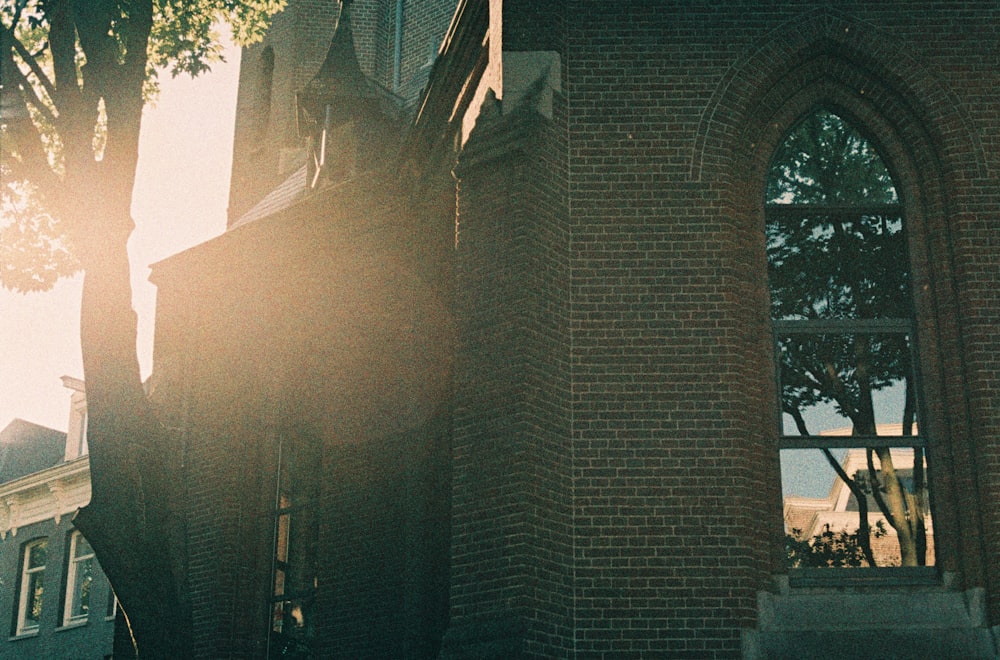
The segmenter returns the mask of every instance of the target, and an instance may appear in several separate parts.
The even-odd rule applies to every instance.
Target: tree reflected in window
[[[769,173],[766,191],[766,231],[769,281],[780,391],[782,467],[790,563],[794,566],[915,566],[928,564],[929,514],[923,437],[918,433],[911,284],[903,211],[890,173],[872,144],[836,114],[819,110],[797,123],[776,152]],[[802,479],[803,471],[817,472],[824,462],[832,471],[833,479]]]
[[[65,597],[63,619],[64,624],[86,621],[89,615],[91,595],[94,579],[96,560],[94,552],[90,545],[80,532],[76,531],[70,535],[70,545],[67,565]]]
[[[46,537],[25,544],[22,550],[20,584],[15,635],[22,635],[37,632],[40,626],[44,598],[44,580],[48,547]]]

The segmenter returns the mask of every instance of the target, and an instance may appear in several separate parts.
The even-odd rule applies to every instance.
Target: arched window
[[[926,439],[920,434],[919,391],[914,365],[914,318],[904,212],[892,176],[872,143],[840,116],[822,109],[809,114],[792,128],[773,156],[766,185],[766,232],[769,282],[779,390],[781,463],[788,562],[791,568],[837,566],[920,566],[933,564],[933,544],[926,472]]]
[[[255,82],[256,92],[256,107],[254,112],[255,130],[256,139],[261,141],[265,138],[270,121],[272,106],[273,80],[275,61],[274,52],[272,46],[265,46],[261,51],[257,74],[258,78]]]

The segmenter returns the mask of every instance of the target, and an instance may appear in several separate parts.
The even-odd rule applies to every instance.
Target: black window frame
[[[267,658],[311,658],[315,623],[312,611],[318,585],[317,574],[319,486],[321,454],[320,447],[308,436],[295,434],[279,437],[276,478],[272,513],[271,576],[268,605]],[[304,536],[298,536],[296,525],[306,525]],[[302,625],[295,625],[295,607],[302,618]]]
[[[919,355],[918,318],[913,298],[910,252],[906,249],[906,274],[910,279],[906,301],[908,316],[865,317],[832,315],[822,318],[775,317],[774,307],[770,311],[776,385],[775,414],[779,450],[798,449],[913,449],[915,459],[927,463],[929,443],[922,393]],[[785,427],[782,342],[796,335],[848,337],[862,335],[898,336],[906,343],[908,363],[904,376],[906,388],[912,388],[913,424],[903,424],[900,433],[895,435],[843,435],[821,434],[810,428],[808,433],[789,433]],[[866,218],[890,217],[899,219],[904,245],[906,241],[907,222],[904,204],[899,200],[889,203],[864,203],[786,202],[764,200],[765,226],[796,218],[806,221],[811,217],[822,217],[831,222],[846,221],[862,223]],[[792,586],[818,586],[866,581],[874,578],[883,582],[912,583],[929,583],[938,581],[937,565],[921,565],[914,567],[890,566],[867,566],[861,571],[830,570],[826,568],[787,567]],[[853,130],[853,125],[834,111],[815,107],[811,112],[831,112]],[[932,507],[928,506],[927,517],[932,520]],[[925,489],[929,487],[925,468]]]

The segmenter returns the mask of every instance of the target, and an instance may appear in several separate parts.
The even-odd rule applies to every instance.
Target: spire
[[[359,109],[376,102],[380,95],[375,84],[363,73],[357,58],[351,25],[351,1],[343,0],[336,30],[331,41],[325,60],[315,75],[297,96],[299,110],[300,132],[309,125],[322,124],[329,108],[329,117],[334,124],[341,123],[355,114]]]

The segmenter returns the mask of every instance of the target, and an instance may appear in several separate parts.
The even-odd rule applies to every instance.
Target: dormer
[[[66,436],[65,454],[64,459],[70,461],[88,454],[87,433],[87,408],[84,381],[70,376],[63,376],[61,379],[64,386],[72,391],[70,402],[70,410]]]

